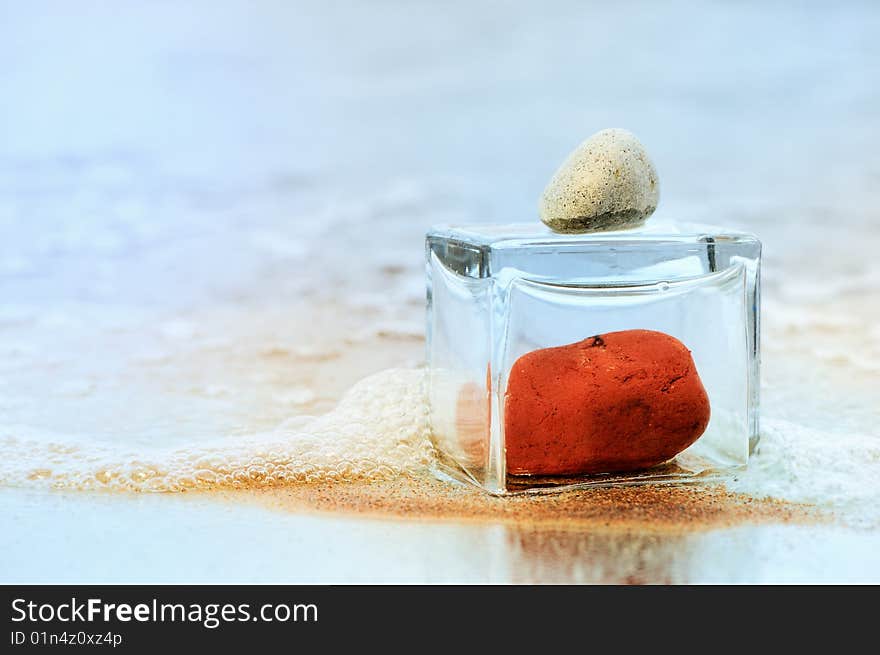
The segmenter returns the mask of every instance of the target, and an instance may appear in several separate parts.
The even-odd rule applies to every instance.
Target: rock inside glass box
[[[441,474],[474,484],[493,494],[566,489],[575,486],[676,482],[722,477],[745,467],[758,438],[760,243],[753,235],[709,226],[655,222],[639,229],[585,234],[557,234],[542,225],[482,225],[432,228],[426,239],[428,301],[427,338],[431,427]]]

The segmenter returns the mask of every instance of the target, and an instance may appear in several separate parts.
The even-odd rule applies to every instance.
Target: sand
[[[549,494],[496,497],[471,487],[420,477],[404,477],[385,482],[361,482],[290,486],[256,490],[225,492],[236,502],[254,501],[292,512],[340,513],[415,521],[442,521],[515,524],[520,527],[590,531],[690,532],[751,524],[781,523],[808,524],[828,521],[830,515],[813,507],[774,499],[758,499],[742,494],[732,493],[717,485],[653,485],[576,490]]]

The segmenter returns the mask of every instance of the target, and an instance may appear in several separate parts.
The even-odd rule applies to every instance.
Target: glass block
[[[650,221],[640,229],[576,235],[555,233],[540,224],[437,226],[426,237],[428,307],[427,326],[430,416],[433,439],[439,455],[439,473],[474,484],[493,494],[564,489],[576,486],[677,482],[720,477],[745,467],[758,438],[759,372],[760,242],[752,235],[710,226]],[[676,338],[689,350],[709,400],[711,415],[703,435],[672,459],[644,469],[551,475],[528,472],[509,472],[505,442],[505,398],[512,365],[522,356],[535,350],[577,343],[593,336],[628,330],[653,330]]]

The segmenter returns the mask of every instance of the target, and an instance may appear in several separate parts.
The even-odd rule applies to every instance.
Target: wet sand
[[[222,492],[232,502],[256,502],[289,512],[344,514],[383,519],[390,518],[411,521],[440,521],[511,524],[530,529],[562,528],[587,532],[602,531],[626,531],[680,533],[759,524],[819,524],[831,520],[831,515],[814,507],[772,499],[756,499],[744,494],[731,493],[720,486],[695,485],[637,486],[565,491],[560,493],[495,497],[471,487],[426,478],[404,477],[393,481],[337,483],[326,485],[301,485],[258,490]]]

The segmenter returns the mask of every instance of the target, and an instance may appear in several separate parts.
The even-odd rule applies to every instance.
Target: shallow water
[[[745,227],[764,239],[763,440],[759,454],[734,488],[831,506],[859,531],[831,528],[790,564],[757,572],[747,561],[800,540],[803,528],[756,528],[767,548],[756,555],[740,532],[693,537],[709,566],[719,551],[742,554],[723,579],[809,579],[810,575],[849,577],[859,561],[876,578],[878,566],[867,554],[880,522],[880,411],[875,394],[880,375],[880,226],[876,190],[880,175],[880,134],[876,129],[879,10],[869,4],[837,8],[680,3],[660,12],[649,3],[628,10],[577,3],[553,8],[464,3],[442,9],[391,2],[370,6],[266,3],[188,6],[136,4],[107,17],[96,7],[6,7],[0,25],[0,444],[0,475],[5,503],[1,579],[56,579],[64,569],[61,545],[45,539],[53,522],[75,552],[88,544],[84,515],[100,516],[115,526],[108,541],[152,544],[154,558],[120,577],[171,580],[185,567],[158,535],[181,520],[205,526],[191,544],[225,541],[224,516],[235,514],[255,540],[281,544],[283,534],[346,535],[341,543],[357,543],[352,521],[296,518],[214,502],[44,493],[45,486],[129,487],[178,472],[178,487],[215,484],[199,474],[272,476],[265,464],[294,472],[291,477],[389,475],[425,460],[411,416],[387,408],[412,396],[411,371],[356,407],[360,423],[324,417],[351,386],[378,370],[415,367],[422,359],[423,310],[422,235],[432,223],[533,220],[543,183],[577,140],[604,126],[626,125],[645,141],[659,170],[663,216]],[[532,553],[520,538],[479,541],[492,527],[384,527],[454,552],[476,539],[491,553]],[[540,548],[526,577],[500,573],[496,579],[549,579],[588,556],[568,554],[545,566]],[[377,570],[415,580],[430,576],[424,562],[399,571],[375,540]],[[848,555],[832,573],[814,571],[807,560],[819,552]],[[485,579],[485,573],[451,564],[444,579]],[[280,577],[305,575],[305,567],[283,566],[281,547],[272,560]],[[270,579],[267,569],[226,569],[230,578]],[[716,579],[701,564],[676,579]],[[216,552],[217,576],[235,554]],[[343,458],[355,442],[373,450]]]

